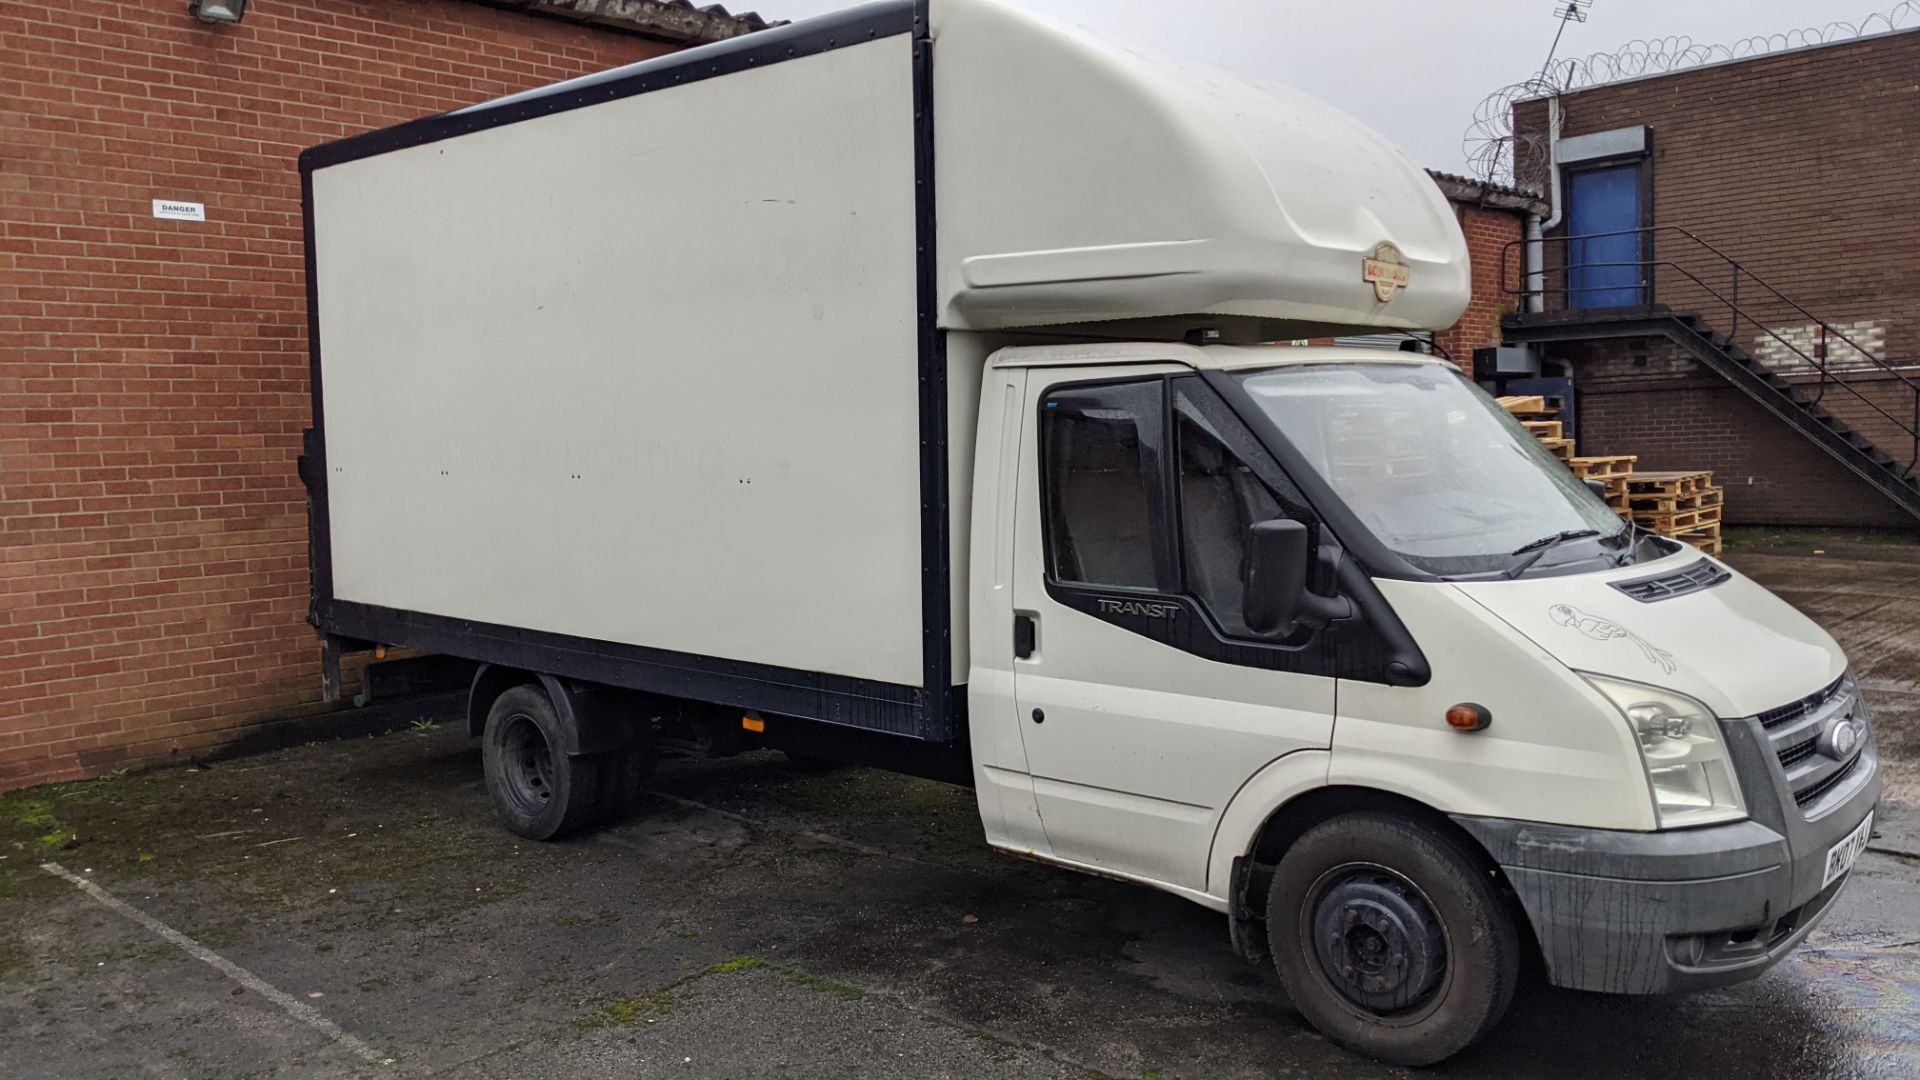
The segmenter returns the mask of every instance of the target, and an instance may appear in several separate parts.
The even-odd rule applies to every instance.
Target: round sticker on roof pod
[[[1389,242],[1382,242],[1369,254],[1362,257],[1363,281],[1373,285],[1376,297],[1382,303],[1391,302],[1398,290],[1408,286],[1410,278],[1410,268],[1395,245]]]

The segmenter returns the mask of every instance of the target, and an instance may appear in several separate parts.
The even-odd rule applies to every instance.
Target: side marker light
[[[1491,714],[1485,707],[1472,703],[1460,703],[1449,708],[1444,715],[1449,728],[1465,733],[1483,730],[1491,725]]]

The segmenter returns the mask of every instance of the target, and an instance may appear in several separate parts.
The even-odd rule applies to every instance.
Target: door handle
[[[1035,650],[1037,635],[1037,623],[1034,617],[1023,614],[1015,614],[1013,625],[1013,636],[1014,654],[1016,658],[1025,659],[1030,658]]]

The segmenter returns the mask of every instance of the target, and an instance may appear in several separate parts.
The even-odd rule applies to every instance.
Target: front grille
[[[1859,768],[1868,736],[1869,716],[1866,704],[1850,674],[1844,675],[1819,691],[1788,704],[1759,714],[1756,719],[1761,723],[1797,806],[1812,815],[1824,812],[1822,800],[1837,789]],[[1821,750],[1826,733],[1845,718],[1861,727],[1859,745],[1845,761],[1831,757]]]
[[[1863,755],[1857,753],[1853,758],[1837,769],[1826,776],[1802,789],[1796,791],[1794,797],[1796,805],[1803,808],[1813,804],[1840,784],[1860,766]]]
[[[1794,702],[1759,714],[1758,718],[1764,728],[1770,730],[1789,724],[1826,704],[1849,683],[1849,676],[1844,676],[1817,692]]]
[[[1683,569],[1652,577],[1612,582],[1612,587],[1639,601],[1649,603],[1671,598],[1713,587],[1730,579],[1730,572],[1704,558]]]
[[[1799,742],[1779,751],[1779,759],[1783,768],[1789,769],[1811,757],[1815,754],[1818,741],[1817,736]]]

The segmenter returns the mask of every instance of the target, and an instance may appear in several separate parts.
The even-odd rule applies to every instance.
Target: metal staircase
[[[1503,318],[1504,338],[1511,343],[1659,337],[1672,341],[1915,517],[1920,517],[1920,381],[1877,356],[1698,237],[1673,225],[1613,233],[1512,242],[1509,248],[1531,243],[1567,245],[1604,236],[1635,235],[1704,256],[1707,270],[1666,259],[1580,264],[1579,271],[1635,267],[1638,280],[1625,285],[1648,301],[1631,307],[1578,307],[1583,287],[1620,294],[1623,284],[1616,273],[1603,285],[1586,287],[1569,283],[1592,278],[1567,273],[1567,262],[1514,283],[1505,279],[1515,259],[1503,258],[1503,285],[1511,295],[1539,298],[1556,310],[1526,311]],[[1877,444],[1824,407],[1831,393],[1860,403],[1895,442],[1891,448]],[[1748,325],[1791,355],[1796,380],[1746,351],[1735,338]],[[1731,334],[1715,329],[1703,315],[1651,302],[1661,274],[1700,309],[1718,312],[1723,304]],[[1811,351],[1755,318],[1755,307],[1786,314],[1815,329]],[[1864,374],[1881,381],[1883,393],[1865,394],[1854,380]],[[1899,402],[1911,401],[1911,413],[1887,407],[1897,393]],[[1743,283],[1748,291],[1748,306],[1739,301]]]

